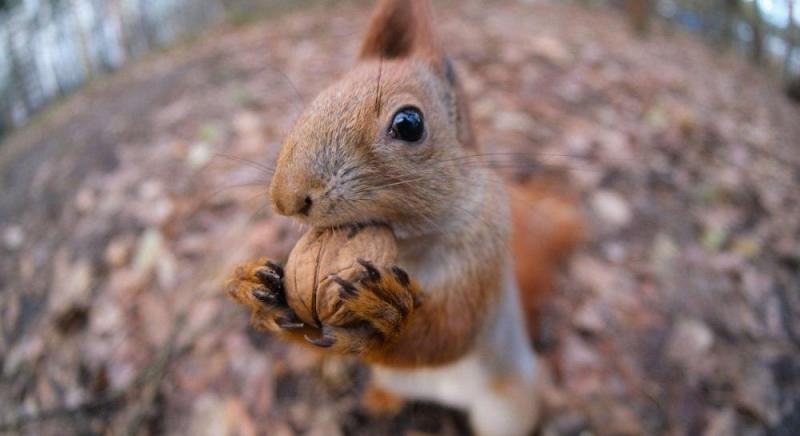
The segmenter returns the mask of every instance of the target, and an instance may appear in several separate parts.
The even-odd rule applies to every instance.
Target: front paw
[[[238,267],[235,271],[233,276],[226,284],[226,289],[229,295],[237,302],[251,309],[253,325],[258,328],[275,331],[280,330],[295,330],[304,329],[305,325],[300,320],[294,312],[287,304],[283,281],[283,270],[281,266],[264,258],[248,262]]]
[[[358,259],[359,268],[354,268],[345,275],[333,275],[328,278],[338,285],[339,301],[337,309],[323,320],[320,334],[306,337],[309,342],[321,348],[328,348],[339,352],[361,354],[376,351],[391,345],[395,338],[400,335],[420,302],[418,287],[405,271],[396,266],[380,267],[362,259]]]

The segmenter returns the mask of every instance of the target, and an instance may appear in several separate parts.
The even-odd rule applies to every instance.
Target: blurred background
[[[112,72],[150,52],[181,42],[185,42],[222,23],[246,23],[273,15],[278,11],[305,7],[323,0],[303,0],[295,2],[283,0],[167,0],[155,2],[142,0],[5,0],[0,3],[0,93],[2,97],[0,134],[24,124],[31,115],[54,100],[69,94],[91,79]],[[722,49],[732,48],[769,70],[779,83],[783,83],[789,96],[800,100],[800,52],[794,49],[800,41],[797,30],[798,13],[793,0],[581,0],[579,4],[609,6],[627,14],[630,25],[638,34],[647,34],[652,20],[665,21],[701,35]]]
[[[424,403],[410,403],[396,416],[373,416],[359,402],[368,370],[350,358],[321,358],[247,328],[247,314],[221,293],[221,284],[235,263],[254,256],[284,257],[302,230],[271,212],[265,192],[281,138],[313,96],[351,66],[373,2],[362,0],[0,0],[0,434],[268,434],[273,435],[466,434],[465,418],[459,412]],[[578,193],[590,228],[590,238],[562,274],[533,343],[556,374],[542,435],[612,434],[795,435],[800,427],[800,47],[800,2],[789,0],[490,0],[434,1],[442,36],[470,95],[478,137],[486,151],[499,153],[487,163],[508,179],[547,177]]]

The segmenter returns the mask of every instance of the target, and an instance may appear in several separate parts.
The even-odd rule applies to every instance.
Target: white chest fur
[[[518,293],[510,268],[505,274],[504,287],[500,304],[482,336],[469,354],[455,362],[444,366],[406,370],[391,369],[377,366],[373,368],[373,382],[379,387],[411,399],[434,401],[469,412],[473,428],[477,435],[506,436],[524,435],[531,431],[538,417],[536,359],[524,330],[524,324],[519,306]]]

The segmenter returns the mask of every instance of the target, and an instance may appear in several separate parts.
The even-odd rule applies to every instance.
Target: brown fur
[[[320,94],[295,124],[283,144],[271,186],[271,197],[276,210],[313,226],[333,226],[370,222],[390,223],[398,237],[400,252],[399,266],[411,272],[425,272],[405,286],[392,274],[391,265],[376,265],[381,278],[371,283],[360,283],[356,277],[345,277],[358,288],[358,297],[348,300],[342,318],[315,332],[307,326],[287,332],[271,321],[277,315],[285,315],[288,307],[266,308],[249,294],[260,285],[252,265],[239,271],[227,287],[234,298],[252,309],[255,325],[284,333],[285,338],[305,343],[310,337],[334,352],[356,353],[369,362],[392,367],[434,366],[452,362],[469,353],[489,319],[496,315],[504,268],[511,262],[509,245],[510,219],[504,187],[486,167],[462,163],[477,150],[470,123],[466,98],[434,35],[428,1],[381,0],[374,13],[355,68]],[[521,285],[535,298],[522,298],[531,313],[551,284],[553,270],[579,239],[580,225],[570,201],[547,193],[538,184],[511,195],[525,197],[524,205],[534,204],[535,218],[527,218],[522,208],[515,208],[514,246]],[[423,109],[427,135],[420,144],[408,144],[389,138],[386,132],[394,112],[409,104]],[[420,296],[421,302],[417,307],[404,296],[400,304],[385,295]],[[314,206],[303,210],[309,198]]]
[[[583,222],[572,196],[561,193],[545,180],[535,180],[519,184],[513,183],[508,185],[511,203],[513,231],[512,246],[515,268],[515,273],[519,287],[529,335],[535,334],[541,308],[552,290],[555,273],[585,236]]]
[[[430,4],[426,1],[381,1],[375,9],[372,16],[359,53],[359,59],[407,59],[413,57],[426,60],[429,64],[443,72],[444,60],[440,44],[432,28]]]

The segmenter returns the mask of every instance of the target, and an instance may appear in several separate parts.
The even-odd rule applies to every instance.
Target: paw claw
[[[271,289],[282,289],[282,284],[281,277],[273,270],[268,267],[261,267],[254,272],[256,276],[260,282]]]
[[[265,304],[274,305],[278,303],[277,299],[274,293],[262,286],[258,286],[252,290],[252,294],[256,299]]]
[[[341,286],[340,293],[340,297],[345,298],[352,298],[358,296],[358,291],[355,286],[351,283],[337,276],[333,276],[331,279]]]
[[[299,329],[304,327],[304,323],[295,317],[293,316],[280,316],[273,319],[279,328],[290,330],[295,329]]]
[[[334,337],[330,336],[326,336],[323,332],[323,335],[317,338],[312,338],[308,336],[304,336],[305,340],[310,343],[321,348],[328,348],[335,344],[336,341]]]
[[[404,270],[397,266],[391,266],[391,270],[397,281],[400,285],[406,288],[410,285],[410,279],[408,275]]]
[[[372,263],[361,258],[358,258],[357,261],[365,270],[368,274],[368,278],[372,281],[378,281],[380,278],[380,273],[376,267]]]
[[[269,268],[281,279],[284,275],[284,271],[282,266],[270,260],[268,260],[265,265],[265,266]]]

